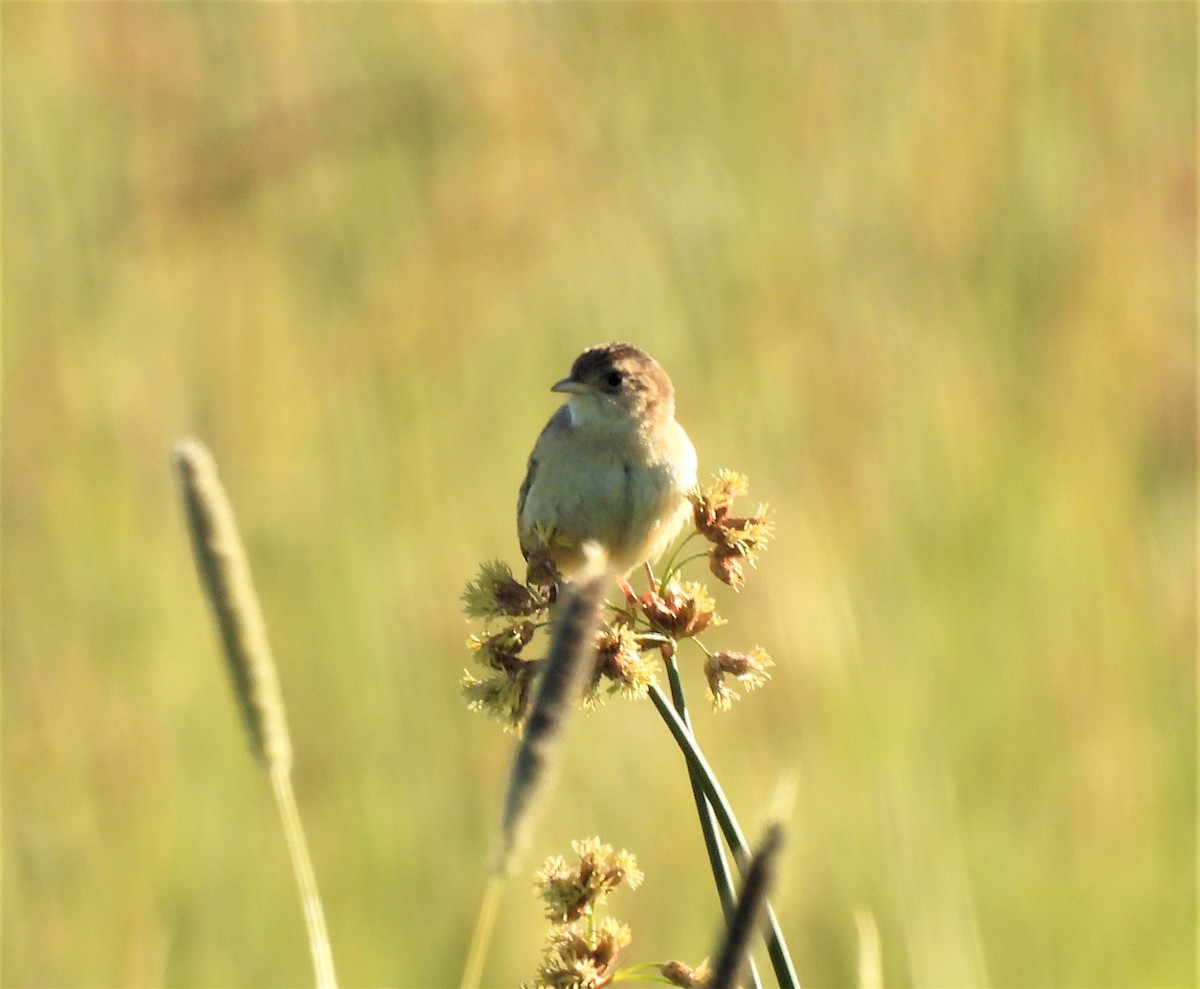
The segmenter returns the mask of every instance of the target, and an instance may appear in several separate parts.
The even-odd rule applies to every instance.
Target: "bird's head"
[[[643,427],[674,417],[674,392],[669,376],[657,362],[643,351],[627,343],[609,343],[585,350],[574,362],[569,376],[553,385],[551,390],[566,394],[572,420],[576,424],[594,422],[615,425],[628,424]]]

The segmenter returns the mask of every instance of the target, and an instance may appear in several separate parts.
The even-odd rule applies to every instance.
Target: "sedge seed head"
[[[628,927],[612,918],[604,918],[597,923],[590,938],[571,925],[560,925],[552,928],[548,935],[534,985],[540,989],[599,989],[610,984],[617,972],[619,952],[631,942],[631,933]]]
[[[653,588],[638,601],[643,613],[653,626],[672,638],[694,637],[713,625],[723,624],[723,620],[717,614],[715,601],[703,584],[693,581],[681,583],[672,579],[660,596]]]
[[[774,534],[774,525],[766,505],[760,505],[757,514],[750,516],[733,515],[733,500],[748,491],[748,480],[744,475],[722,469],[710,484],[693,488],[688,495],[693,507],[693,518],[697,531],[713,544],[709,554],[710,570],[719,580],[738,591],[745,583],[745,564],[755,565],[758,557]]]
[[[715,709],[728,711],[738,696],[728,684],[727,679],[737,680],[747,691],[763,686],[770,678],[769,668],[775,665],[766,652],[758,646],[748,653],[725,651],[715,653],[705,661],[704,669],[709,698]]]
[[[708,960],[706,959],[694,968],[681,961],[675,960],[669,961],[660,966],[660,974],[672,985],[677,986],[681,989],[698,989],[708,984],[711,979],[711,971]]]
[[[632,627],[622,621],[604,625],[597,633],[597,655],[592,681],[584,700],[585,706],[594,707],[603,701],[600,688],[603,681],[609,681],[607,693],[618,693],[631,699],[647,696],[650,686],[658,682],[654,662],[643,655],[641,640]]]
[[[480,618],[487,622],[499,617],[519,617],[537,614],[548,606],[548,593],[545,587],[528,586],[517,581],[508,565],[499,559],[483,562],[475,579],[467,584],[461,596],[464,613],[470,618]]]
[[[609,894],[622,883],[636,889],[643,877],[633,855],[623,850],[617,852],[597,837],[571,843],[579,862],[570,866],[562,856],[550,857],[534,876],[534,887],[545,903],[545,914],[548,919],[561,923],[570,923],[594,912],[596,906],[605,902]]]
[[[482,679],[465,670],[460,682],[460,690],[470,710],[480,711],[499,720],[505,731],[514,732],[518,730],[528,714],[531,702],[531,693],[536,664],[524,662],[514,669],[501,671]]]

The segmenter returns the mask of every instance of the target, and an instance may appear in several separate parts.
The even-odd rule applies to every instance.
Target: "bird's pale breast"
[[[531,474],[519,508],[519,525],[522,547],[529,553],[535,524],[552,527],[556,535],[572,545],[553,552],[558,567],[567,575],[583,561],[577,546],[592,539],[605,548],[614,567],[623,573],[661,554],[678,532],[689,508],[683,493],[695,483],[696,461],[694,450],[681,426],[671,420],[656,449],[648,447],[644,436],[632,430],[625,434],[605,437],[574,428],[564,410],[553,418],[539,439],[529,466]]]

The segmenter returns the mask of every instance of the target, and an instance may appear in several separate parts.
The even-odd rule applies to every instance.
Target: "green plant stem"
[[[461,989],[475,989],[480,985],[485,961],[494,931],[500,898],[504,884],[504,877],[497,873],[491,873],[481,901],[480,910],[470,944],[461,982]]]
[[[658,963],[645,963],[619,968],[611,980],[612,984],[628,982],[634,982],[641,985],[647,984],[672,986],[677,985],[660,975],[662,966]]]
[[[714,955],[709,983],[710,989],[733,989],[748,952],[748,946],[758,926],[767,901],[767,891],[777,870],[778,855],[784,839],[784,827],[776,820],[770,825],[750,861],[743,864],[744,877],[735,914],[728,922],[719,948]]]
[[[730,921],[736,909],[736,898],[731,870],[719,836],[717,822],[697,770],[688,761],[688,772],[694,800],[706,848],[726,923]],[[672,700],[676,711],[685,727],[691,732],[691,725],[682,683],[676,658],[672,656],[666,662]],[[748,957],[748,970],[751,985],[757,989],[761,983],[753,957]]]
[[[687,557],[678,563],[673,571],[673,575],[681,572],[682,568],[688,564],[697,560],[706,558],[710,555],[708,549]],[[665,589],[669,581],[663,581],[659,590],[660,595],[665,592]]]
[[[751,855],[751,849],[714,772],[696,743],[692,734],[659,686],[653,684],[650,688],[650,697],[666,723],[689,765],[698,774],[705,793],[730,847],[741,862],[749,862]],[[799,989],[799,982],[777,919],[769,905],[766,910],[769,929],[766,940],[769,957],[777,980],[782,989]]]
[[[318,989],[335,989],[337,984],[329,940],[315,876],[295,802],[288,766],[272,768],[270,779],[281,817],[296,880],[300,894],[306,923],[316,982]]]
[[[681,568],[682,564],[675,563],[683,549],[700,534],[693,530],[675,546],[664,570],[661,580],[657,582],[657,593],[661,596],[673,575]],[[654,589],[655,582],[651,573],[650,587]]]

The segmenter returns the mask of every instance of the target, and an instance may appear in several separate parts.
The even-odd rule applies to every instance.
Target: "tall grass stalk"
[[[727,925],[731,923],[737,906],[731,869],[718,832],[718,826],[715,813],[704,790],[704,783],[698,771],[689,761],[687,765],[688,775],[708,857]],[[691,722],[687,711],[686,700],[676,658],[672,656],[665,660],[673,704],[684,726],[691,732]],[[762,985],[753,958],[747,955],[748,974],[751,986],[756,989]]]
[[[734,853],[741,861],[748,862],[751,858],[751,849],[714,772],[697,744],[691,731],[661,689],[655,685],[650,688],[650,697],[702,786],[727,842]],[[765,908],[768,923],[767,950],[775,976],[782,989],[799,989],[799,981],[778,921],[768,903]]]
[[[475,927],[468,950],[467,958],[460,985],[462,989],[474,989],[480,984],[487,953],[494,929],[500,899],[504,886],[505,875],[494,871],[488,878]]]
[[[883,984],[881,943],[878,927],[873,913],[865,908],[855,909],[854,916],[858,942],[858,989],[882,989]]]
[[[775,821],[768,828],[764,837],[745,870],[745,877],[735,911],[729,920],[720,946],[716,953],[710,989],[730,989],[735,985],[738,973],[745,961],[748,945],[767,902],[767,893],[774,876],[777,857],[783,842],[784,832],[781,824]]]
[[[221,485],[212,456],[200,442],[185,439],[174,446],[171,456],[178,478],[198,574],[214,616],[238,704],[254,756],[268,774],[282,823],[305,918],[317,987],[324,989],[336,988],[336,978],[323,910],[291,783],[292,749],[278,678],[247,559],[226,493]]]

